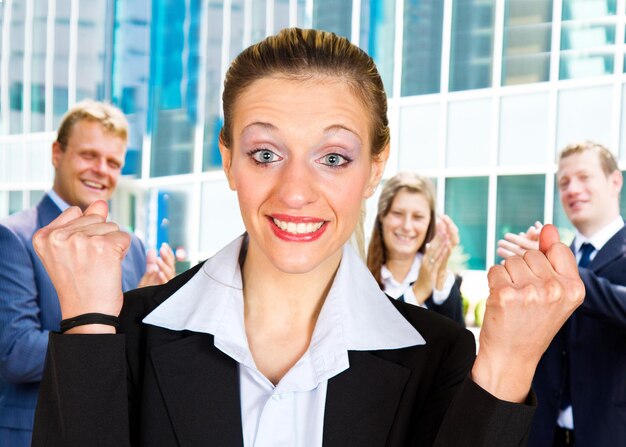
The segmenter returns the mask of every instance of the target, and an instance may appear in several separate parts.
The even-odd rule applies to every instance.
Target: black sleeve
[[[125,335],[80,334],[64,335],[51,332],[45,367],[46,372],[41,383],[38,405],[36,410],[32,446],[39,447],[129,446],[129,428],[128,401],[126,387]]]
[[[431,295],[424,303],[428,309],[438,313],[451,319],[459,324],[463,327],[465,327],[465,322],[463,313],[462,298],[460,288],[461,277],[457,276],[447,299],[443,303],[439,305],[434,302]]]

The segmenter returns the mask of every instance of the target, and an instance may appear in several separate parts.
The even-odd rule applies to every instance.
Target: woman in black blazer
[[[435,187],[429,179],[412,172],[400,172],[385,182],[379,197],[377,213],[368,249],[367,266],[383,291],[393,298],[430,309],[455,321],[465,327],[461,293],[459,287],[460,281],[448,269],[448,262],[451,252],[459,244],[458,229],[451,219],[445,215],[437,217],[435,206]]]
[[[129,244],[128,235],[107,221],[107,204],[97,201],[83,213],[72,207],[34,237],[34,244],[58,291],[63,317],[62,334],[51,334],[34,431],[33,446],[160,445],[202,446],[279,445],[299,446],[522,445],[534,410],[529,384],[541,353],[566,317],[579,303],[583,292],[572,255],[549,226],[542,234],[543,253],[536,251],[493,268],[489,275],[492,289],[476,361],[472,334],[431,312],[386,299],[355,252],[346,244],[359,220],[362,201],[372,195],[383,173],[389,150],[386,96],[373,60],[345,39],[323,31],[287,29],[243,51],[227,72],[223,94],[224,124],[219,140],[223,165],[230,187],[237,192],[246,233],[205,262],[162,286],[121,295],[120,262]]]

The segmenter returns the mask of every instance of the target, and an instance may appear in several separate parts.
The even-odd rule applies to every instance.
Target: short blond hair
[[[82,121],[95,122],[100,124],[106,132],[111,134],[127,143],[128,135],[128,122],[123,112],[116,107],[108,103],[91,100],[84,100],[72,106],[64,116],[59,127],[56,140],[60,145],[63,150],[65,150],[75,124]]]
[[[579,154],[590,151],[597,155],[602,169],[606,176],[607,176],[619,169],[616,159],[610,150],[601,144],[589,140],[581,142],[569,144],[559,152],[558,160],[559,164],[564,158],[575,154]]]

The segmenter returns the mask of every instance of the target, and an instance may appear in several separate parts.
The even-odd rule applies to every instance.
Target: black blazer
[[[587,268],[578,268],[586,290],[585,301],[569,319],[554,339],[539,364],[532,384],[540,401],[534,418],[529,445],[535,447],[551,447],[564,384],[565,362],[569,362],[570,374],[570,395],[573,408],[576,445],[583,447],[601,447],[626,446],[626,227],[622,227],[599,251]]]
[[[462,281],[462,277],[457,275],[448,297],[442,304],[435,304],[432,293],[425,302],[426,307],[431,310],[447,317],[455,321],[463,327],[465,327],[465,320],[463,310],[462,297],[460,289]]]
[[[33,446],[194,446],[239,446],[243,445],[237,362],[214,347],[212,335],[187,331],[173,331],[140,323],[143,317],[185,283],[200,268],[196,266],[163,286],[137,290],[127,294],[121,315],[122,327],[119,335],[69,335],[51,334],[47,360],[36,416]],[[534,410],[533,396],[529,400],[530,405],[513,404],[496,399],[467,378],[474,359],[475,346],[472,334],[447,319],[427,310],[391,300],[395,306],[420,332],[426,341],[425,345],[395,350],[361,352],[349,351],[350,368],[329,380],[325,405],[323,447],[440,446],[523,446]]]

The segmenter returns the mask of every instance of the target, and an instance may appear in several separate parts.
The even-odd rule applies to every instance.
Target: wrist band
[[[94,324],[99,324],[112,326],[117,329],[120,325],[120,319],[116,316],[98,313],[86,313],[62,320],[60,323],[60,329],[61,333],[78,326]]]

